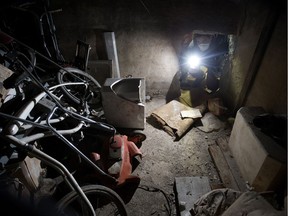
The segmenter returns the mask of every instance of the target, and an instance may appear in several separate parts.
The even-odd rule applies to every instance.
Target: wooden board
[[[196,201],[203,195],[211,191],[211,187],[210,186],[208,177],[204,176],[203,177],[197,176],[195,177],[176,177],[175,180],[174,184],[174,188],[176,199],[176,205],[178,213],[178,215],[184,216],[185,215],[190,215],[189,212],[193,207],[195,202]]]
[[[224,156],[221,149],[218,145],[214,144],[210,146],[209,145],[208,149],[211,156],[214,162],[220,177],[223,183],[226,188],[230,188],[235,190],[239,190],[238,184],[234,178],[234,177]]]
[[[228,164],[229,168],[233,175],[235,180],[236,181],[240,191],[244,191],[243,192],[247,190],[247,186],[246,186],[244,178],[242,176],[238,166],[230,150],[228,145],[228,141],[229,141],[227,137],[221,137],[217,139],[216,142],[220,147],[225,158]]]

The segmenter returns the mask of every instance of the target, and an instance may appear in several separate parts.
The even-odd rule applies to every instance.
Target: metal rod
[[[84,201],[89,208],[93,216],[96,216],[94,209],[92,205],[87,197],[73,176],[64,165],[50,156],[36,148],[35,146],[27,144],[28,143],[23,142],[15,137],[11,135],[9,135],[5,136],[17,146],[23,148],[27,151],[28,151],[28,154],[46,163],[52,167],[60,173],[68,184],[70,186],[72,186],[72,189],[75,190]]]
[[[61,140],[69,147],[74,151],[79,154],[82,159],[84,160],[91,166],[100,174],[116,182],[116,179],[113,177],[109,175],[102,170],[95,164],[84,154],[78,149],[68,140],[61,134],[59,134],[59,132],[53,128],[49,122],[49,120],[52,116],[56,110],[57,109],[59,108],[55,107],[50,113],[48,116],[47,120],[47,124],[50,128],[50,129],[54,134],[55,135]]]

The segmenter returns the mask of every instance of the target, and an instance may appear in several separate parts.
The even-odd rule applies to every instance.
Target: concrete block
[[[197,176],[193,177],[175,177],[174,188],[176,196],[177,215],[182,216],[191,216],[190,211],[194,206],[194,203],[202,196],[207,193],[211,191],[211,189],[208,177],[204,176]]]
[[[284,182],[287,173],[286,158],[286,150],[278,144],[271,138],[260,131],[260,129],[253,125],[253,118],[266,112],[260,107],[243,107],[238,110],[229,141],[228,145],[235,160],[245,181],[248,181],[251,186],[257,191],[262,191],[273,190],[280,185],[279,184]]]

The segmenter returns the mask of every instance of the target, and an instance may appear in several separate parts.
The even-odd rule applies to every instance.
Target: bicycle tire
[[[91,203],[95,211],[96,215],[105,215],[110,216],[112,215],[127,216],[127,211],[124,203],[120,196],[116,192],[109,188],[101,185],[88,185],[81,187],[83,191]],[[81,205],[81,201],[76,191],[72,191],[67,194],[59,201],[57,206],[58,210],[58,215],[77,215],[82,216],[86,212],[84,206],[86,205]],[[114,204],[115,212],[110,212],[109,204]],[[108,201],[108,205],[104,205],[103,203],[107,203]],[[100,204],[99,209],[96,205]],[[104,209],[103,207],[108,207],[108,208]]]
[[[100,93],[101,86],[96,79],[95,79],[89,74],[83,71],[76,68],[71,67],[67,67],[65,68],[60,70],[57,74],[57,80],[59,84],[63,84],[69,82],[80,82],[84,81],[84,82],[88,83],[88,87],[91,95],[92,95],[92,98],[88,99],[88,104],[91,106],[99,105],[101,101],[101,91]],[[74,103],[79,104],[83,101],[83,97],[87,92],[83,86],[76,86],[72,85],[74,86],[62,86],[61,88],[63,92],[68,98],[74,102]]]

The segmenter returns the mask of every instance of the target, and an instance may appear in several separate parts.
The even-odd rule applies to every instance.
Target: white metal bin
[[[119,128],[138,129],[145,129],[145,78],[107,78],[102,88],[102,101],[104,113],[107,123]]]

